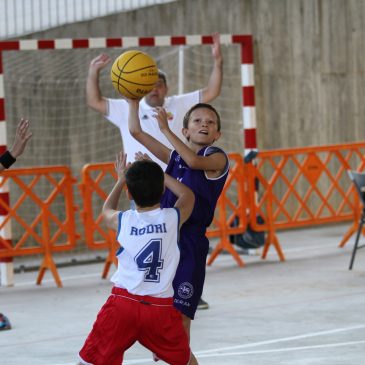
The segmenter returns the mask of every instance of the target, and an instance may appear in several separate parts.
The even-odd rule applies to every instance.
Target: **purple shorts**
[[[209,242],[205,235],[203,237],[192,234],[186,235],[180,241],[180,260],[173,283],[174,289],[174,305],[178,310],[189,318],[193,319],[200,299],[202,294],[205,278],[206,266],[206,262],[209,246]]]

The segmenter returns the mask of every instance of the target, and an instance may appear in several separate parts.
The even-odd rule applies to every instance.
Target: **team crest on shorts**
[[[180,284],[178,288],[178,293],[179,297],[184,298],[182,299],[187,299],[191,298],[194,292],[192,284],[191,284],[188,282],[184,282]]]

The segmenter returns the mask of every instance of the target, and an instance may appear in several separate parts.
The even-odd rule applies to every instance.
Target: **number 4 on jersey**
[[[145,271],[145,277],[144,281],[149,282],[160,282],[160,275],[159,270],[163,268],[163,261],[161,258],[162,239],[154,239],[149,241],[135,257],[135,261],[140,271]]]

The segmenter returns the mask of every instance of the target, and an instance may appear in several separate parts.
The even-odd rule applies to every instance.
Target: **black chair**
[[[348,171],[348,175],[354,184],[360,198],[362,206],[362,210],[361,217],[359,221],[359,225],[356,236],[355,243],[353,249],[350,263],[349,270],[352,270],[353,265],[356,253],[357,250],[365,247],[365,244],[358,246],[360,235],[362,231],[363,226],[365,222],[365,173],[361,173],[353,171]]]

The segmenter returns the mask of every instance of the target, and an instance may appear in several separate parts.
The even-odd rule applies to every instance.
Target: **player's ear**
[[[219,131],[218,130],[215,134],[214,141],[213,142],[217,141],[221,136],[221,132]]]
[[[189,141],[190,136],[189,133],[188,129],[186,128],[182,128],[182,133],[185,138]]]

